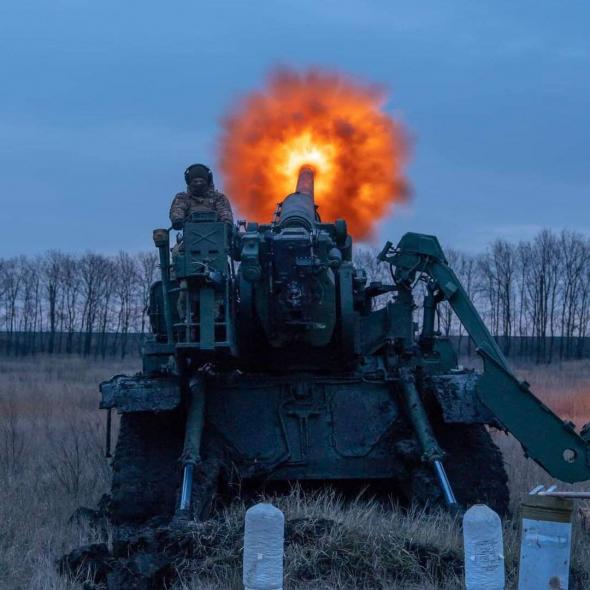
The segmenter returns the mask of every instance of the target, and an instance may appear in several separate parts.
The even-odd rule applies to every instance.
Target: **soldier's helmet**
[[[213,181],[213,175],[211,169],[207,166],[203,164],[192,164],[186,168],[184,174],[184,178],[187,185],[189,185],[191,181],[196,178],[202,178],[206,180],[208,185],[212,187]]]

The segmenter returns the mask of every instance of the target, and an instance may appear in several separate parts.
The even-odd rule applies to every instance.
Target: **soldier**
[[[185,222],[191,218],[193,212],[216,212],[219,220],[227,224],[228,236],[232,234],[233,216],[231,206],[227,197],[221,192],[215,189],[211,170],[205,164],[192,164],[185,171],[184,176],[187,187],[186,192],[181,192],[176,195],[171,205],[169,214],[173,229],[182,230]],[[179,317],[184,321],[186,314],[186,302],[187,292],[183,289],[181,283],[181,291],[178,296],[177,307]],[[173,257],[184,251],[183,242],[179,240],[172,250]]]
[[[179,230],[190,217],[193,212],[204,211],[212,211],[218,214],[219,219],[233,226],[233,216],[231,206],[227,197],[222,193],[216,190],[213,183],[213,176],[211,170],[203,164],[192,164],[185,171],[184,176],[188,191],[178,193],[173,200],[170,210],[170,218],[173,228]]]

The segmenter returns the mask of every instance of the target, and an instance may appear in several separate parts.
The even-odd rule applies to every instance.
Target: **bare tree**
[[[28,354],[35,351],[36,336],[42,322],[42,317],[40,297],[40,288],[41,284],[39,266],[39,259],[28,259],[23,257],[20,262],[20,266],[22,290],[20,321],[19,330],[21,334],[20,351],[23,354]]]
[[[56,340],[56,334],[58,326],[58,307],[59,295],[62,288],[62,269],[64,261],[63,256],[59,251],[53,250],[48,252],[42,261],[42,280],[47,299],[47,313],[49,334],[49,338],[47,350],[49,354],[53,354],[55,350]]]
[[[63,292],[63,302],[62,331],[66,331],[66,352],[71,354],[74,350],[74,343],[73,339],[78,327],[79,313],[79,299],[81,295],[81,281],[79,269],[80,265],[78,261],[72,256],[67,255],[62,259],[61,272],[61,281]]]
[[[19,295],[21,290],[22,276],[20,269],[20,259],[9,259],[3,264],[1,282],[3,286],[2,290],[4,297],[4,324],[6,332],[6,339],[5,352],[9,355],[14,352],[15,342],[15,333],[18,326],[19,318],[17,312],[17,304]]]
[[[455,256],[454,270],[469,298],[473,301],[474,305],[477,305],[477,293],[476,289],[477,279],[477,262],[476,257],[462,252],[458,252]],[[462,353],[463,325],[458,321],[456,331],[458,335],[458,351]],[[472,342],[469,337],[467,340],[467,354],[470,356],[472,352]],[[449,256],[449,263],[452,265]]]
[[[139,283],[141,306],[140,332],[142,336],[145,334],[146,320],[148,311],[150,288],[156,279],[158,267],[158,255],[154,252],[147,252],[138,254]]]
[[[118,316],[118,325],[120,329],[121,337],[120,350],[122,359],[127,355],[128,337],[133,317],[137,309],[137,295],[140,275],[137,261],[127,253],[120,251],[116,260],[115,267],[115,293],[117,298]]]
[[[573,351],[573,339],[576,326],[576,320],[579,316],[581,300],[580,296],[583,289],[584,273],[590,262],[590,248],[587,240],[579,233],[567,231],[562,231],[559,238],[562,263],[561,271],[562,281],[562,290],[560,319],[561,335],[559,349],[559,359],[571,358]]]
[[[101,310],[101,303],[106,304],[102,300],[105,295],[106,285],[110,270],[109,262],[104,256],[88,252],[82,256],[79,262],[79,270],[82,288],[83,305],[81,329],[81,335],[83,334],[82,348],[81,351],[84,356],[88,356],[91,352],[92,338],[95,331]],[[102,314],[107,314],[104,310]]]

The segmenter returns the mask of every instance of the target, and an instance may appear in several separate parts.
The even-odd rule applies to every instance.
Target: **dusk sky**
[[[412,153],[406,174],[414,197],[380,224],[378,244],[387,239],[396,242],[405,230],[437,234],[444,245],[477,252],[495,237],[528,238],[544,227],[573,229],[590,234],[590,9],[589,1],[406,1],[292,0],[239,2],[71,0],[4,0],[0,5],[0,195],[4,240],[0,256],[40,253],[51,248],[77,253],[87,249],[108,253],[123,249],[134,251],[151,249],[151,229],[167,225],[170,198],[182,188],[185,165],[203,160],[216,170],[216,150],[221,120],[239,96],[263,85],[267,73],[278,64],[299,69],[315,66],[386,85],[391,94],[387,108],[412,137]]]

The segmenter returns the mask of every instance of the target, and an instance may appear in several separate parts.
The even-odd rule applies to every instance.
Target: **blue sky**
[[[333,68],[371,82],[383,82],[391,91],[388,109],[402,122],[414,141],[408,175],[414,193],[411,203],[380,224],[378,242],[397,239],[407,230],[438,234],[444,245],[479,251],[493,237],[528,238],[541,227],[568,228],[590,233],[590,4],[586,1],[411,1],[289,0],[240,2],[71,0],[4,0],[0,5],[0,199],[4,237],[1,255],[34,254],[51,248],[113,252],[121,248],[137,251],[151,248],[151,229],[166,225],[170,199],[182,186],[183,167],[194,160],[214,163],[220,120],[239,95],[260,86],[273,65]]]

